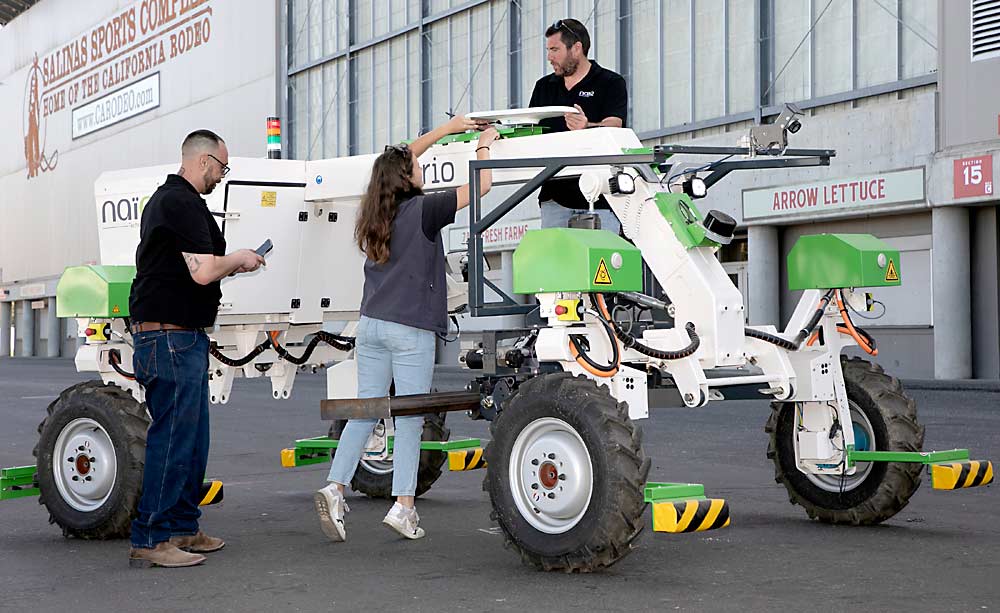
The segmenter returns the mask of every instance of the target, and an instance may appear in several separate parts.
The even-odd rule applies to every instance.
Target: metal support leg
[[[46,357],[60,357],[61,331],[60,320],[56,314],[56,297],[50,297],[47,301],[47,307],[45,312],[47,340],[46,345]]]
[[[0,358],[9,357],[11,354],[11,328],[12,302],[0,302]]]
[[[15,335],[21,339],[21,349],[20,356],[25,357],[30,357],[34,355],[34,334],[35,336],[34,316],[30,300],[21,300],[18,306],[18,321],[15,330]]]

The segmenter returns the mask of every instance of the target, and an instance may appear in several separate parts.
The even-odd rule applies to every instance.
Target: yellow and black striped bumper
[[[930,465],[932,485],[934,489],[949,490],[974,487],[986,485],[992,482],[994,477],[992,463],[988,461],[978,461],[970,460],[962,462],[934,464]]]
[[[698,500],[682,500],[670,502],[659,502],[653,503],[653,529],[658,532],[677,533],[696,532],[728,527],[730,523],[729,507],[725,500],[719,499],[702,499]]]
[[[449,470],[454,471],[464,471],[473,470],[486,467],[483,448],[468,448],[448,451],[448,462]]]
[[[218,480],[213,480],[211,481],[205,481],[202,485],[202,499],[198,506],[206,506],[216,504],[222,502],[224,496],[223,483]]]

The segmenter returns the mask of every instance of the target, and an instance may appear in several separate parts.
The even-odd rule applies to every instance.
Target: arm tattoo
[[[190,273],[193,275],[201,268],[202,264],[200,260],[194,255],[187,253],[181,253],[186,263]]]

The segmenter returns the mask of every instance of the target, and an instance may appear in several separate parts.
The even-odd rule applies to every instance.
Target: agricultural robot
[[[841,355],[850,344],[875,353],[875,339],[852,322],[851,312],[866,310],[869,289],[901,284],[900,254],[871,235],[845,234],[804,235],[788,254],[788,285],[802,295],[786,326],[747,326],[743,299],[716,255],[732,238],[737,224],[728,215],[696,206],[711,186],[735,170],[827,166],[836,152],[789,148],[787,138],[800,125],[792,109],[771,124],[752,127],[737,147],[643,146],[631,129],[599,128],[546,135],[536,122],[574,110],[555,107],[471,114],[501,124],[491,161],[475,160],[475,133],[447,137],[422,157],[428,191],[472,183],[467,251],[449,254],[448,308],[475,317],[528,314],[522,328],[486,330],[460,353],[470,379],[465,391],[358,400],[353,345],[363,282],[363,255],[353,244],[353,226],[374,154],[313,161],[233,158],[226,182],[206,199],[230,245],[248,245],[272,238],[266,271],[227,279],[211,346],[210,402],[226,405],[235,378],[268,378],[275,401],[289,399],[301,368],[325,368],[328,389],[320,413],[333,423],[328,436],[301,439],[280,453],[283,467],[329,462],[345,419],[359,416],[384,419],[370,439],[352,487],[372,497],[390,496],[394,415],[426,414],[417,495],[428,492],[446,465],[453,470],[485,469],[484,486],[505,539],[526,563],[545,570],[588,571],[611,565],[626,556],[644,528],[643,512],[651,504],[654,532],[681,533],[727,527],[730,507],[697,484],[655,481],[645,452],[638,422],[649,417],[649,390],[662,387],[678,406],[697,408],[722,400],[733,386],[753,386],[772,403],[767,454],[792,501],[821,522],[858,525],[880,523],[900,511],[920,485],[925,465],[936,490],[986,485],[994,478],[990,461],[971,461],[966,450],[925,452],[915,405],[896,379],[871,362]],[[3,470],[2,497],[37,496],[66,535],[87,538],[125,537],[140,494],[147,418],[142,389],[133,379],[128,304],[141,206],[174,166],[107,172],[95,184],[102,264],[68,268],[58,283],[58,315],[77,319],[84,340],[75,358],[78,371],[99,373],[101,379],[70,386],[49,406],[35,451],[37,465]],[[483,235],[544,182],[555,177],[575,177],[589,203],[603,195],[621,224],[620,236],[599,228],[598,218],[585,210],[566,227],[527,231],[513,254],[512,292],[486,277]],[[491,441],[450,440],[445,415],[456,411],[490,422]],[[477,195],[481,170],[493,169],[493,183],[517,188],[486,206]],[[701,166],[679,164],[674,156],[709,156]],[[220,483],[206,484],[205,504],[221,497]]]

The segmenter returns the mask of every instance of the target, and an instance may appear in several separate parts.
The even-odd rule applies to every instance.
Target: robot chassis
[[[328,462],[346,418],[380,417],[352,487],[371,496],[389,496],[394,415],[426,414],[417,495],[430,490],[446,459],[451,470],[486,468],[484,486],[507,542],[528,564],[547,570],[588,571],[611,565],[627,555],[644,526],[640,516],[651,503],[654,531],[679,534],[729,526],[729,504],[707,496],[701,484],[646,481],[650,466],[636,421],[649,417],[649,390],[662,387],[678,406],[697,408],[722,399],[727,388],[750,386],[774,401],[766,428],[776,479],[811,517],[829,523],[870,524],[886,520],[902,509],[920,484],[922,467],[928,465],[934,489],[954,489],[992,482],[992,463],[969,460],[968,451],[922,452],[923,429],[900,383],[872,362],[841,356],[844,348],[855,344],[874,356],[876,341],[849,316],[871,306],[871,295],[858,289],[900,285],[899,253],[868,234],[803,236],[788,256],[789,289],[804,291],[787,326],[746,326],[743,300],[715,253],[732,239],[736,223],[722,212],[700,213],[694,201],[733,170],[828,166],[835,151],[787,148],[787,134],[799,131],[798,111],[791,106],[772,124],[752,128],[739,147],[643,146],[631,130],[607,128],[543,135],[536,121],[568,111],[559,107],[475,114],[500,124],[502,136],[490,161],[474,160],[475,133],[450,137],[431,148],[422,159],[427,190],[471,184],[468,251],[449,255],[449,309],[476,317],[538,313],[535,326],[487,332],[460,357],[472,376],[467,391],[357,400],[353,338],[361,289],[363,259],[352,243],[353,221],[374,155],[314,161],[234,159],[232,177],[208,201],[230,245],[251,244],[269,235],[276,246],[265,272],[226,280],[210,358],[210,402],[226,405],[235,378],[268,377],[274,399],[289,399],[298,371],[327,367],[327,395],[320,412],[334,424],[329,436],[301,439],[280,454],[285,467]],[[59,315],[77,318],[86,341],[76,355],[77,370],[100,373],[101,380],[74,385],[50,405],[36,450],[38,465],[3,470],[2,498],[37,495],[66,534],[88,538],[123,537],[141,488],[141,459],[148,416],[132,372],[127,306],[140,207],[172,166],[105,173],[96,186],[102,265],[68,268],[58,286]],[[528,231],[513,254],[513,298],[486,277],[483,235],[548,179],[574,175],[591,206],[602,195],[622,225],[621,237],[600,229],[592,210],[575,217],[570,227]],[[491,421],[492,441],[450,440],[443,416],[453,410]],[[487,209],[477,193],[482,169],[494,171],[494,185],[519,185],[513,193]],[[722,156],[701,166],[675,164],[675,155]],[[209,482],[203,504],[221,501],[221,482]],[[334,322],[344,322],[339,334],[325,330]]]

